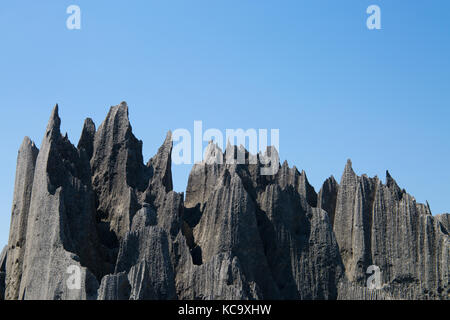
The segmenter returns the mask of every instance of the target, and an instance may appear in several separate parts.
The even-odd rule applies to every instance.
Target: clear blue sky
[[[385,169],[389,170],[398,183],[421,202],[428,200],[434,214],[450,211],[450,129],[450,1],[416,1],[344,0],[340,1],[210,0],[107,1],[78,0],[28,1],[14,0],[0,3],[0,90],[2,121],[1,129],[0,245],[6,244],[8,237],[17,152],[24,136],[29,136],[40,146],[51,108],[59,102],[63,131],[67,131],[73,143],[77,143],[85,117],[92,117],[99,126],[110,106],[126,100],[130,107],[130,115],[135,135],[144,142],[144,159],[150,158],[163,141],[167,130],[179,128],[193,129],[193,120],[202,120],[206,128],[280,128],[281,159],[306,171],[317,191],[325,179],[333,173],[339,181],[347,159],[351,157],[356,173],[385,178]],[[366,27],[366,8],[373,3],[379,5],[382,13],[382,30],[369,31]],[[82,12],[81,30],[71,31],[66,28],[66,8],[72,4],[80,5]],[[190,166],[175,166],[173,170],[176,191],[184,191]]]

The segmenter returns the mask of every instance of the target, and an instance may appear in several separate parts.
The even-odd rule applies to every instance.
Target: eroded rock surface
[[[428,206],[417,203],[415,199],[400,188],[387,171],[385,185],[377,177],[369,178],[364,175],[360,177],[355,174],[349,161],[344,171],[339,188],[337,199],[334,223],[334,229],[348,280],[353,283],[365,287],[367,278],[367,268],[372,265],[379,266],[381,273],[381,283],[385,291],[389,292],[394,298],[411,297],[415,299],[448,299],[450,292],[449,281],[450,243],[448,234],[440,222],[439,217],[433,217]]]
[[[194,273],[204,272],[203,279],[208,277],[209,268],[214,267],[219,275],[224,267],[233,270],[231,279],[216,290],[222,290],[225,285],[231,286],[228,291],[231,295],[226,299],[332,299],[337,297],[336,283],[343,271],[336,242],[327,213],[310,205],[317,205],[317,195],[307,181],[305,172],[299,173],[296,168],[289,168],[285,162],[276,175],[272,176],[261,175],[262,165],[259,154],[255,162],[247,151],[241,150],[245,155],[246,164],[226,164],[227,153],[233,150],[229,147],[224,155],[214,144],[210,144],[206,153],[208,155],[203,163],[195,165],[190,176],[186,195],[186,220],[192,230],[191,252],[196,265]],[[212,291],[207,297],[216,297],[219,293]],[[186,297],[195,298],[197,294],[189,292]],[[188,283],[186,288],[193,288]]]
[[[15,186],[13,200],[8,252],[10,257],[6,262],[6,266],[7,272],[5,297],[8,299],[18,299],[21,279],[22,275],[25,250],[27,225],[30,206],[36,160],[38,155],[39,151],[33,142],[26,136],[19,150],[17,161]]]
[[[6,246],[2,251],[0,255],[0,300],[4,300],[5,296],[6,282],[6,266],[7,254],[8,250]]]
[[[318,194],[310,184],[305,173],[285,162],[281,166],[277,150],[269,147],[265,154],[252,155],[242,147],[228,145],[224,152],[212,142],[208,145],[203,162],[193,165],[185,195],[173,191],[171,164],[172,152],[172,135],[170,131],[156,154],[145,165],[142,155],[142,142],[134,136],[128,116],[128,105],[124,102],[112,107],[98,130],[91,119],[86,119],[77,148],[61,132],[57,106],[53,111],[39,151],[30,138],[25,138],[18,155],[9,244],[0,257],[0,299],[88,299],[111,300],[146,299],[158,300],[187,299],[449,299],[449,214],[432,216],[429,206],[420,204],[402,189],[388,173],[384,185],[377,177],[357,176],[349,160],[339,184],[332,176],[325,181]],[[375,264],[380,271],[380,288],[369,290],[367,269]]]
[[[105,267],[102,261],[102,252],[95,229],[94,200],[91,184],[89,163],[69,141],[67,136],[63,137],[60,132],[60,119],[58,115],[58,105],[53,111],[43,139],[42,145],[36,160],[26,227],[26,234],[20,236],[25,238],[25,250],[18,298],[35,300],[44,299],[95,299],[98,285],[96,277],[100,279],[105,271]],[[73,290],[68,289],[67,282],[69,268],[78,268],[82,283],[79,289]]]

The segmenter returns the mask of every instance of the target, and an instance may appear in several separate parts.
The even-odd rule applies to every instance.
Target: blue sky
[[[345,0],[341,1],[257,0],[126,1],[78,0],[28,1],[16,0],[0,3],[0,92],[2,117],[0,170],[2,179],[0,187],[0,246],[5,245],[8,237],[17,152],[24,136],[30,136],[39,146],[54,103],[59,103],[63,131],[67,131],[73,143],[77,143],[85,117],[92,117],[98,126],[111,106],[126,100],[130,108],[130,116],[135,135],[144,142],[144,158],[149,160],[163,141],[167,130],[181,128],[193,130],[193,120],[202,120],[204,128],[255,128],[280,129],[280,156],[305,171],[317,191],[325,179],[333,173],[339,182],[347,158],[351,158],[357,174],[379,175],[384,181],[387,168],[398,183],[421,202],[428,200],[434,214],[450,211],[449,129],[450,107],[450,1],[415,1]],[[382,30],[368,30],[366,8],[372,4],[380,5]],[[68,30],[66,9],[71,3],[81,7],[81,30]],[[184,192],[190,165],[173,167],[175,190]]]

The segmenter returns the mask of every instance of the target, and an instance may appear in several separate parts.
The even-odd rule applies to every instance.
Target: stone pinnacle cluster
[[[333,299],[449,299],[450,221],[449,214],[433,216],[428,205],[417,203],[387,172],[385,184],[378,177],[357,176],[349,160],[339,183],[332,177],[326,180],[318,194],[309,183],[305,172],[283,162],[275,175],[265,176],[260,173],[266,162],[244,150],[246,163],[239,164],[222,161],[241,147],[228,145],[225,152],[210,142],[203,162],[195,164],[190,175],[185,195],[173,191],[171,166],[172,140],[170,132],[154,157],[145,164],[142,154],[142,142],[134,136],[128,116],[128,105],[123,102],[112,108],[98,130],[91,119],[86,120],[77,148],[61,132],[57,105],[53,110],[39,150],[29,138],[24,139],[18,154],[9,243],[0,256],[0,299],[15,300],[204,300]],[[374,265],[380,269],[381,286],[375,289],[367,288],[367,269]],[[70,286],[70,271],[78,270],[79,286]],[[266,155],[278,152],[273,148],[268,148]]]

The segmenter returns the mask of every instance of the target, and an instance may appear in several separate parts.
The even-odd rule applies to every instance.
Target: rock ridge
[[[421,204],[399,186],[388,171],[384,184],[378,177],[358,176],[348,160],[339,184],[333,176],[326,180],[318,193],[311,186],[304,171],[280,162],[276,148],[268,147],[266,152],[253,155],[242,147],[228,145],[224,151],[211,141],[207,147],[204,160],[192,167],[185,194],[173,191],[172,170],[172,135],[170,131],[155,155],[145,163],[142,154],[142,142],[133,135],[127,102],[110,108],[106,118],[98,128],[90,117],[85,120],[80,138],[76,148],[60,131],[61,122],[57,104],[51,114],[40,149],[26,136],[18,152],[9,243],[0,256],[0,299],[17,300],[189,300],[193,299],[222,300],[258,300],[262,299],[307,300],[449,299],[450,214],[432,215],[428,204]],[[269,165],[279,165],[275,175],[262,175]],[[371,275],[379,277],[378,288],[368,288]],[[375,265],[379,273],[367,273]],[[244,163],[233,161],[238,156]],[[270,154],[273,163],[266,162]]]

